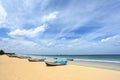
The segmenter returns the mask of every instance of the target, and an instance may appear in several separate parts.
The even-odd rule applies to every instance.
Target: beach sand
[[[4,55],[2,56],[0,56],[0,80],[120,80],[120,71],[104,69],[100,68],[96,68],[84,66],[70,65],[69,64],[64,66],[47,67],[44,62],[28,62],[27,59],[10,58],[8,56]]]

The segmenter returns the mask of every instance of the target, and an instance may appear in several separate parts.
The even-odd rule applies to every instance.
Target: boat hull
[[[67,65],[65,64],[58,63],[50,62],[46,62],[48,61],[45,62],[46,66],[56,66]]]
[[[29,62],[44,62],[45,59],[28,59]]]

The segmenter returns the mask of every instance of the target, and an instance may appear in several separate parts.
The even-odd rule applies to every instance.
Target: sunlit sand
[[[120,80],[120,71],[111,70],[98,68],[87,67],[74,65],[70,65],[70,64],[63,66],[47,67],[44,62],[28,62],[28,60],[26,59],[10,58],[8,56],[4,55],[2,56],[0,56],[0,80]]]

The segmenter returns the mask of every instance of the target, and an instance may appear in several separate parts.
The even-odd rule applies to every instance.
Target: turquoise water
[[[65,59],[70,58],[75,59],[73,60],[78,62],[81,61],[94,62],[99,62],[103,63],[101,62],[106,63],[113,63],[120,64],[120,55],[45,55],[41,57],[45,57],[48,58],[46,57],[51,58],[61,58]],[[38,57],[41,55],[33,55]]]
[[[70,59],[74,59],[74,61],[68,61],[70,65],[71,64],[83,66],[86,66],[95,67],[108,69],[120,71],[120,67],[119,69],[120,65],[120,55],[43,55],[45,56],[41,55],[43,56],[39,55],[34,55],[36,54],[32,55],[33,56],[38,58],[42,58],[40,57],[44,58],[43,57],[47,59],[52,59],[52,60],[56,58],[59,59],[65,60],[69,58]]]

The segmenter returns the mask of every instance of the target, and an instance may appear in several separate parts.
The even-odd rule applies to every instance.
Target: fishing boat
[[[65,60],[55,60],[53,61],[49,62],[51,61],[47,61],[45,62],[46,66],[55,66],[66,65],[67,63],[67,61]]]
[[[28,61],[33,62],[44,62],[46,58],[38,59],[36,58],[32,59],[34,58],[29,58]]]
[[[73,61],[75,60],[71,58],[67,58],[67,61]]]
[[[7,56],[12,57],[23,59],[27,59],[32,57],[25,55],[12,54],[13,55],[7,54]]]
[[[16,54],[12,55],[8,55],[6,56],[13,57],[18,57],[18,55],[14,55]]]
[[[28,59],[32,57],[25,55],[19,55],[21,56],[17,56],[17,58],[24,59]]]

